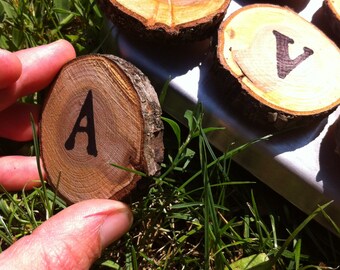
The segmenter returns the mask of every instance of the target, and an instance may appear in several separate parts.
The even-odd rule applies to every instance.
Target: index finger
[[[60,40],[49,44],[23,50],[13,53],[20,59],[22,66],[22,73],[16,83],[4,89],[0,90],[1,99],[0,100],[0,111],[5,109],[15,102],[19,98],[31,94],[48,86],[64,64],[73,59],[76,55],[73,46],[68,42],[64,40]]]

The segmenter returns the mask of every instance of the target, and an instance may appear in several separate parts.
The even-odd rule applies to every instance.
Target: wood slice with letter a
[[[162,42],[171,40],[182,41],[187,41],[200,40],[208,37],[216,30],[219,24],[223,19],[230,2],[230,0],[213,0],[215,1],[203,0],[199,1],[193,0],[177,0],[173,1],[157,0],[139,0],[135,1],[127,0],[100,0],[101,6],[103,10],[113,22],[116,25],[125,30],[126,33],[149,40]]]
[[[42,159],[49,181],[66,200],[72,203],[91,198],[107,198],[120,199],[131,191],[140,177],[136,174],[110,165],[115,164],[128,169],[142,171],[149,175],[155,175],[159,169],[159,164],[163,158],[163,124],[160,118],[161,111],[157,96],[148,79],[135,67],[126,61],[112,55],[90,55],[77,58],[64,66],[51,88],[43,109],[40,132]]]
[[[340,102],[340,50],[329,38],[313,25],[302,18],[291,10],[272,5],[260,4],[256,5],[250,5],[240,9],[227,18],[220,27],[218,35],[218,45],[217,54],[220,62],[225,70],[238,80],[238,89],[230,89],[226,87],[226,91],[233,91],[235,99],[243,102],[236,103],[250,118],[272,123],[278,128],[285,127],[289,121],[291,125],[293,120],[314,119],[338,106]]]

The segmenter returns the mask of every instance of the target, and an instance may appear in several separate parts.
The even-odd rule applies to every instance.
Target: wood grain
[[[239,81],[240,91],[246,92],[247,96],[257,102],[251,102],[257,106],[262,107],[270,113],[275,112],[286,114],[291,119],[300,116],[315,116],[334,109],[340,102],[340,50],[325,35],[310,23],[306,21],[291,10],[272,5],[258,4],[242,8],[234,13],[220,26],[219,31],[217,54],[221,65]],[[275,122],[275,118],[270,120]],[[243,108],[247,110],[251,108]]]
[[[159,165],[163,157],[163,144],[162,140],[163,126],[160,116],[161,111],[157,96],[148,79],[135,67],[126,61],[112,55],[89,55],[73,60],[64,67],[53,84],[43,110],[40,130],[42,159],[47,172],[49,181],[68,202],[75,202],[92,198],[109,198],[120,199],[131,191],[140,177],[136,174],[113,167],[111,163],[133,170],[140,170],[149,175],[155,175],[159,169]]]
[[[133,1],[127,0],[100,0],[101,6],[104,11],[114,23],[122,29],[128,34],[149,40],[162,42],[176,39],[177,41],[200,40],[205,38],[212,34],[212,31],[216,30],[223,18],[231,0],[220,0],[212,1],[204,0],[200,1],[190,0],[174,0],[170,1],[160,0],[154,0],[150,1],[142,0]]]

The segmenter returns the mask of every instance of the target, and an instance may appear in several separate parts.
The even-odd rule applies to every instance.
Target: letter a
[[[305,51],[294,59],[291,59],[289,56],[288,45],[294,43],[294,40],[284,35],[277,31],[273,30],[273,34],[275,35],[277,44],[277,54],[276,52],[277,60],[277,67],[278,77],[282,79],[283,79],[299,64],[307,58],[314,53],[312,49],[305,47],[302,49]]]
[[[76,135],[79,132],[83,132],[87,133],[88,137],[88,142],[87,151],[89,155],[92,155],[96,157],[98,152],[97,152],[95,136],[94,118],[93,109],[93,100],[92,91],[90,90],[87,95],[83,105],[81,109],[77,120],[69,137],[66,141],[65,143],[65,147],[67,150],[71,150],[74,148]],[[87,126],[83,127],[84,126],[80,126],[81,121],[85,116],[87,119]]]

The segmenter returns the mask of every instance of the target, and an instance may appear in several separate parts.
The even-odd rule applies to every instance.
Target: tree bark
[[[111,55],[88,55],[76,59],[65,65],[52,86],[43,108],[40,131],[42,160],[48,176],[49,183],[57,189],[58,193],[68,201],[72,203],[91,198],[107,198],[120,199],[129,193],[135,186],[140,176],[134,173],[112,166],[112,163],[128,169],[142,171],[151,176],[156,174],[160,168],[159,164],[163,158],[163,125],[160,118],[161,110],[156,93],[147,78],[134,66],[122,59]]]
[[[272,124],[279,129],[287,126],[288,122],[292,123],[297,120],[306,119],[316,119],[338,106],[340,102],[340,50],[321,31],[289,9],[272,5],[258,4],[244,7],[234,13],[223,22],[218,31],[218,39],[217,56],[222,67],[238,81],[237,88],[226,88],[226,91],[232,91],[235,99],[241,102],[233,102],[243,110],[253,119]]]
[[[335,130],[334,137],[336,145],[335,144],[336,149],[335,147],[335,151],[340,157],[340,115],[335,123]]]
[[[128,34],[147,40],[157,41],[162,43],[170,41],[180,42],[183,41],[195,41],[204,39],[208,37],[215,31],[222,20],[231,0],[218,0],[214,1],[204,0],[200,1],[188,0],[179,0],[173,1],[155,0],[151,1],[141,0],[137,1],[123,0],[98,0],[103,10],[113,22],[116,25],[122,29]]]
[[[339,48],[340,46],[340,1],[338,0],[324,0],[322,7],[313,15],[312,22],[314,24],[318,27],[331,39],[336,43]]]

